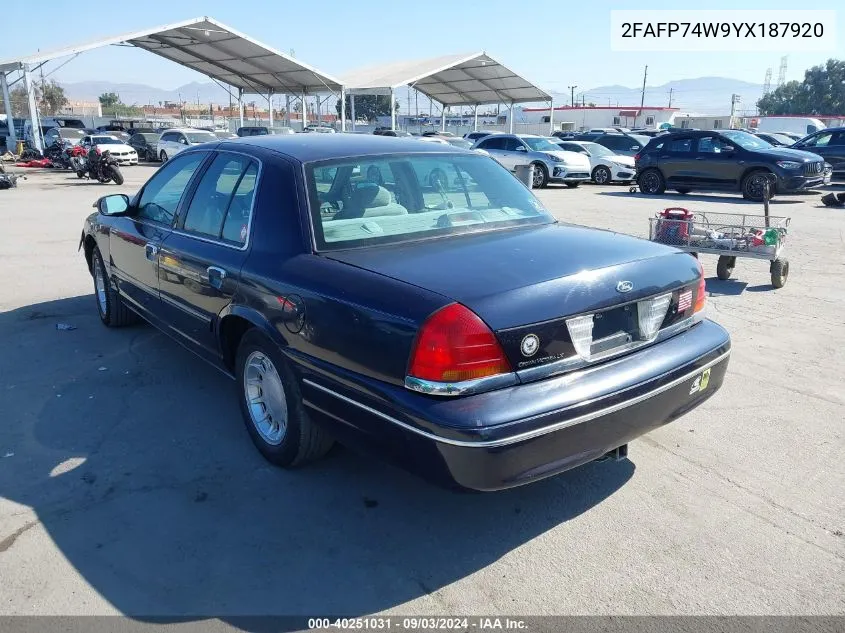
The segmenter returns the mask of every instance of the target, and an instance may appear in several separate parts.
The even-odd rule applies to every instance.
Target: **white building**
[[[635,127],[658,128],[663,124],[671,124],[680,109],[667,107],[611,106],[560,106],[554,108],[553,122],[556,130],[576,130],[606,127],[620,127],[631,128]],[[516,107],[514,113],[514,124],[550,124],[550,107]]]

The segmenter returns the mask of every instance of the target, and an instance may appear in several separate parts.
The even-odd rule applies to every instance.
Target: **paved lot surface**
[[[103,328],[96,317],[91,281],[76,250],[82,223],[97,195],[134,190],[153,170],[141,166],[127,169],[125,186],[91,184],[61,173],[33,174],[15,190],[0,192],[0,416],[0,614],[97,614],[171,615],[296,613],[633,614],[845,614],[845,386],[845,211],[820,207],[817,195],[784,197],[772,204],[773,214],[792,215],[790,283],[782,290],[771,290],[767,263],[741,260],[731,283],[709,278],[710,315],[732,331],[734,352],[724,390],[700,409],[630,445],[630,462],[591,465],[532,486],[496,494],[464,495],[438,490],[404,473],[340,449],[322,463],[292,473],[273,469],[260,458],[243,430],[232,383],[147,325],[114,331]],[[549,188],[538,195],[562,219],[645,236],[648,216],[677,200],[627,194],[627,188],[585,186],[578,189]],[[690,195],[681,202],[697,210],[758,212],[736,196]],[[715,258],[702,257],[708,277],[715,276]],[[59,322],[76,326],[73,331],[57,331]]]

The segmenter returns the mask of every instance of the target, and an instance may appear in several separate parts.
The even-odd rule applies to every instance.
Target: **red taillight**
[[[706,286],[703,269],[701,262],[697,260],[700,276],[696,296],[694,311],[696,313],[704,309],[706,302]]]
[[[640,160],[640,153],[638,153],[634,155],[634,158],[635,162],[639,160]]]
[[[410,358],[409,375],[420,379],[441,382],[460,382],[510,372],[511,368],[493,332],[479,317],[466,307],[456,303],[447,306],[434,313],[423,325],[419,332]]]

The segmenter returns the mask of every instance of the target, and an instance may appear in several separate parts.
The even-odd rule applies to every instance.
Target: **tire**
[[[676,192],[683,195],[690,193],[691,189],[687,188],[678,188],[677,187]]]
[[[92,254],[92,275],[94,283],[94,296],[101,322],[108,327],[122,327],[136,323],[141,319],[138,315],[126,306],[119,294],[110,284],[102,257],[98,247],[94,247]]]
[[[85,172],[81,170],[79,170],[76,172],[77,178],[81,179],[85,177]]]
[[[579,187],[581,183],[579,182],[566,182],[565,185],[569,188],[577,188]]]
[[[534,169],[534,173],[532,183],[532,188],[544,188],[548,186],[549,177],[547,168],[541,163],[533,163]]]
[[[122,185],[125,181],[124,177],[122,173],[117,165],[113,165],[108,168],[107,175],[118,185]]]
[[[159,157],[162,163],[167,162],[168,158],[168,157],[165,151],[163,150],[162,150],[159,155]]]
[[[785,259],[777,259],[772,262],[770,268],[772,286],[777,289],[781,288],[786,284],[789,273],[789,262]]]
[[[732,256],[721,256],[718,258],[717,269],[717,278],[724,281],[730,279],[736,263],[736,257]]]
[[[251,329],[245,333],[239,345],[236,357],[236,370],[240,408],[248,432],[257,449],[267,460],[275,465],[286,468],[297,467],[324,456],[335,442],[323,430],[312,422],[305,411],[298,382],[286,359],[277,345],[257,329]],[[270,422],[265,426],[253,420],[259,416],[265,416]],[[281,425],[284,416],[284,429]]]
[[[597,184],[607,184],[611,182],[612,176],[611,172],[606,166],[600,165],[593,170],[592,175],[592,180]]]
[[[742,194],[745,199],[759,202],[763,200],[763,186],[765,175],[771,173],[765,170],[755,170],[746,175],[743,179],[741,185]]]
[[[641,192],[646,194],[659,195],[664,193],[666,187],[665,180],[661,172],[655,168],[649,168],[637,176],[637,183]]]

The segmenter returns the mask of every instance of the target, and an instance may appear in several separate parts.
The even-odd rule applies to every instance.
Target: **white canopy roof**
[[[266,94],[270,92],[290,94],[340,92],[340,81],[316,69],[236,31],[209,17],[201,17],[191,20],[113,37],[89,43],[15,59],[0,61],[0,71],[5,72],[31,67],[55,59],[114,44],[129,44],[148,51],[222,82],[250,93]]]
[[[346,74],[342,81],[348,94],[387,94],[399,87],[408,85],[443,105],[475,105],[497,103],[520,103],[552,100],[550,95],[484,53],[480,53],[453,55],[423,60],[400,62],[357,70]]]

